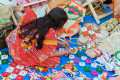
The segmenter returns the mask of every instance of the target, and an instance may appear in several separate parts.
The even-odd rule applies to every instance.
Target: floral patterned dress
[[[55,35],[55,32],[53,28],[50,28],[50,29],[47,34],[46,33],[45,40],[43,42],[44,45],[43,46],[41,49],[37,49],[36,46],[37,42],[34,38],[34,40],[32,40],[32,43],[28,45],[23,42],[26,41],[27,41],[31,38],[28,36],[24,38],[26,39],[23,39],[19,38],[19,34],[22,32],[19,30],[19,28],[21,25],[33,20],[37,18],[36,15],[33,10],[29,9],[31,10],[27,10],[21,19],[18,25],[17,24],[17,28],[14,30],[7,36],[6,41],[8,46],[9,52],[12,57],[14,60],[14,62],[20,65],[29,66],[27,67],[32,66],[36,66],[36,65],[40,67],[49,67],[54,68],[58,66],[60,61],[60,58],[58,57],[54,57],[50,58],[51,55],[52,57],[52,55],[56,50],[57,45],[57,41],[56,41],[57,39]]]

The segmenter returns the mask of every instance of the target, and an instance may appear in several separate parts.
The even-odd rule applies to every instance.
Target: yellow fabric
[[[38,67],[41,72],[44,68],[45,67]]]
[[[45,40],[44,39],[43,44],[53,45],[57,45],[57,41],[51,40]]]

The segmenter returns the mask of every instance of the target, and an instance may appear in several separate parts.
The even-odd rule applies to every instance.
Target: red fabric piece
[[[35,71],[39,70],[38,66],[34,66],[32,67]]]
[[[44,68],[42,72],[47,72],[48,70],[48,68]]]
[[[16,68],[13,70],[13,74],[20,74],[18,73],[22,70]]]
[[[18,65],[16,64],[12,62],[13,63],[10,63],[11,68],[12,67],[16,67]]]
[[[36,43],[35,41],[33,42],[29,45],[25,44],[24,41],[28,41],[29,39],[26,38],[24,39],[19,38],[19,26],[24,25],[29,22],[37,18],[37,17],[33,10],[29,9],[31,10],[27,10],[21,19],[21,20],[17,26],[18,27],[7,36],[6,40],[9,50],[10,55],[11,55],[14,60],[15,63],[20,65],[29,66],[27,67],[31,66],[35,66],[38,65],[40,67],[50,67],[52,68],[57,67],[60,61],[60,58],[58,57],[49,58],[56,50],[57,45],[44,44],[42,48],[40,49],[36,49]],[[55,32],[53,28],[50,28],[48,32],[45,37],[45,40],[57,40],[57,37],[55,36]],[[29,27],[29,25],[28,25],[26,29],[30,28]],[[29,38],[32,36],[30,35],[27,37]],[[23,28],[21,31],[22,32],[24,32]],[[33,25],[35,24],[30,24]]]
[[[46,78],[45,77],[41,77],[41,80],[46,80]]]
[[[5,72],[0,75],[3,77],[7,77],[12,73],[6,72]]]
[[[19,80],[23,80],[24,76],[19,75],[14,79]]]

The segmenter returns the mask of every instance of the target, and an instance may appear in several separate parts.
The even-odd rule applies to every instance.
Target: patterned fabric
[[[84,9],[86,8],[84,8],[78,4],[73,0],[72,0],[67,3],[62,5],[57,5],[60,7],[63,9],[64,9],[64,10],[67,14],[68,15],[68,19],[62,28],[63,29],[57,30],[56,29],[56,33],[58,37],[63,38],[66,40],[65,37],[69,37],[71,41],[71,36],[72,36],[78,33],[80,29],[80,25],[79,24],[85,15],[86,10]]]
[[[56,67],[56,65],[58,65],[60,61],[59,57],[49,58],[53,53],[55,51],[56,51],[57,44],[56,43],[57,38],[56,38],[54,29],[52,27],[46,35],[45,38],[45,40],[47,40],[47,42],[45,41],[43,41],[43,45],[44,44],[42,48],[43,49],[36,49],[37,42],[38,41],[34,39],[33,41],[32,39],[32,43],[28,45],[24,43],[24,41],[28,41],[29,40],[31,35],[28,36],[24,39],[19,38],[19,34],[23,31],[24,33],[24,30],[21,30],[20,32],[19,27],[20,25],[24,25],[26,23],[35,19],[36,17],[36,16],[33,10],[27,10],[26,12],[19,23],[17,28],[9,34],[9,35],[6,39],[8,46],[10,54],[14,60],[15,63],[22,65],[29,66],[33,66],[37,65],[41,67]],[[51,43],[51,40],[53,40],[55,44],[49,44]],[[48,41],[49,39],[50,41]]]
[[[3,77],[9,77],[10,79],[23,80],[24,76],[26,76],[26,75],[29,70],[23,66],[19,65],[16,65],[16,64],[12,62],[12,64],[11,62],[8,68],[7,68],[5,72],[0,75]]]
[[[40,0],[16,0],[16,1],[19,5],[23,5],[29,3],[35,2],[38,1],[42,1]]]
[[[83,36],[88,36],[92,38],[97,36],[97,33],[100,33],[100,31],[94,31],[91,26],[87,27],[82,27],[81,29]]]
[[[51,71],[54,73],[50,74],[46,74],[48,75],[46,76],[52,78],[52,80],[72,80],[68,78],[64,73],[64,71],[58,71],[54,69]],[[47,80],[48,80],[49,79],[47,79]]]
[[[0,65],[3,64],[8,64],[8,52],[4,51],[0,51]]]
[[[102,53],[104,54],[102,55],[99,57],[98,57],[96,61],[100,62],[99,63],[104,65],[107,71],[119,70],[120,68],[120,58],[117,57],[120,55],[120,51],[117,51],[113,57],[111,57],[110,53],[106,52]]]
[[[29,75],[30,80],[33,80],[40,79],[42,75],[39,74],[34,72],[31,72]]]

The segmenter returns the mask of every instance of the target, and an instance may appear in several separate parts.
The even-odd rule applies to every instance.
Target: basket
[[[12,26],[13,22],[11,21],[11,17],[13,12],[12,9],[12,5],[2,5],[4,6],[0,7],[0,49],[2,49],[6,47],[7,47],[5,39],[5,36],[6,38],[8,34],[13,30]]]
[[[9,23],[4,26],[0,26],[0,49],[2,49],[6,47],[7,47],[5,39],[9,33],[13,30],[12,23]]]

